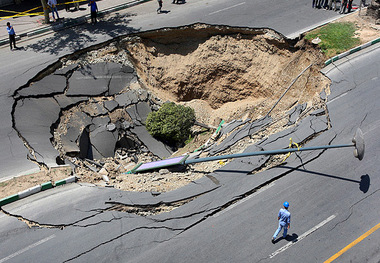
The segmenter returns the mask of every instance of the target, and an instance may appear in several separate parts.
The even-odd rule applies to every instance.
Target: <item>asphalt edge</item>
[[[20,40],[22,38],[26,37],[30,37],[47,33],[53,31],[58,31],[75,26],[87,23],[90,18],[90,14],[82,16],[75,18],[71,18],[63,21],[62,23],[47,25],[43,27],[32,30],[33,31],[26,32],[16,35],[16,40]],[[147,2],[152,0],[134,0],[129,2],[116,6],[108,8],[98,12],[98,17],[102,17],[108,14],[122,10],[140,4]],[[7,45],[9,44],[9,38],[0,39],[0,46]]]
[[[74,175],[64,179],[56,181],[53,183],[49,181],[35,186],[25,190],[13,195],[0,199],[0,207],[24,198],[37,193],[43,191],[56,187],[64,185],[69,183],[73,183],[77,181],[77,177]]]

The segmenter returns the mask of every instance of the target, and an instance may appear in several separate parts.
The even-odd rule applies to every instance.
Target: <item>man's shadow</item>
[[[289,242],[293,242],[294,243],[298,241],[298,235],[295,233],[291,234],[293,235],[287,235],[285,238],[283,237],[278,238],[272,243],[275,244],[281,241],[281,240],[285,240]]]
[[[166,14],[170,12],[170,10],[162,10],[157,14]]]

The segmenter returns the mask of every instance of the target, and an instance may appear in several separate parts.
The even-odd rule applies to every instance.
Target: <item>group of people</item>
[[[97,22],[97,15],[98,9],[95,0],[90,0],[88,4],[89,7],[90,5],[91,19],[91,23],[94,24]],[[51,10],[54,21],[56,21],[55,17],[55,13],[57,15],[57,19],[60,20],[57,8],[57,0],[48,0],[48,3],[47,3]],[[76,10],[79,10],[79,3],[78,1],[74,1],[74,3]],[[69,5],[67,4],[65,4],[66,11],[69,11]]]
[[[16,46],[16,34],[14,29],[13,26],[11,26],[10,22],[7,22],[7,29],[9,37],[10,45],[10,50],[17,49],[19,48],[17,47]],[[94,24],[97,22],[97,16],[98,8],[96,3],[95,0],[90,0],[88,4],[88,6],[90,6],[91,19],[91,23]],[[48,0],[48,6],[50,7],[54,21],[55,19],[56,21],[55,16],[56,15],[58,20],[60,19],[59,16],[57,8],[57,0]],[[79,5],[79,2],[75,2],[78,3]]]
[[[340,15],[341,14],[345,14],[347,8],[347,13],[350,13],[352,8],[353,0],[312,0],[312,7],[315,8],[322,8],[328,10],[332,10],[336,11],[339,10]],[[360,0],[360,8],[363,4],[363,6],[366,6],[366,0]],[[340,2],[340,8],[338,10],[337,5],[337,2]]]

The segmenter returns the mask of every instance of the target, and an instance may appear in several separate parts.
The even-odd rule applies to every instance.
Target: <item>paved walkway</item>
[[[9,22],[13,25],[18,39],[21,38],[33,36],[39,34],[45,33],[52,30],[56,31],[68,27],[88,22],[90,15],[90,11],[87,2],[89,1],[85,0],[80,2],[80,10],[75,11],[73,6],[70,11],[66,12],[64,4],[59,5],[58,13],[61,19],[58,21],[47,25],[43,24],[44,16],[20,16],[12,18],[0,18],[1,23],[0,23],[2,30],[0,30],[0,46],[9,44],[8,35],[6,28],[6,23]],[[99,9],[98,16],[100,16],[123,9],[130,7],[137,4],[146,2],[151,0],[131,0],[127,1],[123,0],[114,0],[110,1],[104,0],[102,1],[97,1],[98,11]],[[1,10],[11,10],[13,6],[16,9],[16,5],[0,8]],[[51,12],[50,14],[50,21],[53,21]],[[29,11],[27,9],[22,11]],[[41,11],[41,7],[40,9],[37,11]]]

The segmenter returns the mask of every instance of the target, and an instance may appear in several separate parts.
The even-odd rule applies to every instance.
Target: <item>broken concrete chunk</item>
[[[136,109],[138,116],[139,116],[142,123],[145,124],[149,113],[151,112],[151,109],[148,103],[146,102],[139,102],[136,107]]]
[[[132,129],[131,130],[148,149],[151,152],[155,155],[162,159],[164,159],[170,156],[171,156],[172,152],[168,147],[161,142],[152,137],[146,129],[145,126],[137,126]]]
[[[76,64],[73,64],[69,65],[63,68],[59,69],[54,72],[55,75],[65,75],[69,72],[72,71],[78,67],[78,65]]]
[[[104,115],[108,113],[107,109],[103,106],[103,103],[90,103],[82,108],[83,111],[87,113],[91,116],[93,117],[101,115]]]
[[[63,94],[61,94],[54,96],[54,97],[61,108],[62,109],[66,108],[70,106],[73,106],[83,101],[87,101],[88,99],[88,97],[67,97],[67,96]]]
[[[142,101],[147,101],[148,99],[148,93],[147,91],[143,89],[139,89],[138,91],[137,89],[139,100]]]
[[[123,65],[121,71],[127,73],[134,73],[135,71],[131,66],[127,65]]]
[[[136,105],[131,105],[133,106],[128,107],[126,110],[128,114],[132,120],[134,124],[139,125],[140,121],[141,123],[141,118],[138,114],[137,112],[137,108]]]
[[[287,113],[289,116],[289,120],[287,124],[287,125],[291,125],[295,124],[299,117],[302,112],[306,109],[307,105],[307,103],[302,103],[304,104],[299,104],[294,107]]]
[[[86,127],[92,123],[92,121],[91,117],[86,114],[82,112],[75,112],[70,118],[68,125],[75,127]]]
[[[90,142],[92,146],[93,154],[93,158],[96,159],[100,159],[110,157],[114,157],[114,155],[116,144],[118,138],[118,134],[117,131],[111,132],[110,132],[105,129],[100,128],[90,133]]]
[[[118,107],[118,103],[114,100],[109,100],[111,101],[104,101],[104,107],[110,112],[114,110],[114,109]]]
[[[81,133],[79,127],[69,126],[68,127],[67,132],[66,134],[61,136],[61,139],[65,139],[66,141],[70,141],[75,143],[78,139]]]
[[[92,119],[92,124],[97,128],[103,126],[105,126],[110,123],[110,118],[107,116],[102,116],[98,117]]]
[[[108,131],[112,131],[111,132],[116,130],[116,125],[112,123],[111,123],[106,126],[106,127]]]
[[[63,93],[66,88],[66,77],[58,75],[49,75],[39,81],[32,83],[29,87],[19,90],[17,93],[21,96],[25,97],[30,96],[47,95],[52,94],[50,95],[56,94]]]
[[[109,85],[109,90],[108,94],[110,95],[114,95],[120,93],[124,88],[128,87],[135,77],[133,74],[127,73],[117,72],[119,73],[114,73],[111,78]]]
[[[97,95],[101,95],[108,91],[108,87],[111,77],[108,73],[108,70],[105,63],[99,63],[87,65],[82,68],[75,70],[69,79],[68,89],[66,93],[67,96],[72,96],[89,95],[93,96]]]
[[[135,92],[131,90],[125,93],[120,94],[115,97],[115,101],[121,106],[128,106],[132,104],[134,104],[138,102],[138,97],[135,93]]]
[[[125,121],[121,123],[121,128],[125,130],[126,130],[133,127],[133,124],[127,121]]]

